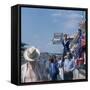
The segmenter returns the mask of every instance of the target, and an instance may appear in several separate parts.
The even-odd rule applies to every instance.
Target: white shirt
[[[58,63],[58,67],[61,67],[62,65],[62,60],[59,60]]]
[[[40,69],[38,64],[37,62],[34,66],[34,64],[32,65],[31,63],[27,63],[21,66],[21,82],[36,82],[41,80],[41,79]]]

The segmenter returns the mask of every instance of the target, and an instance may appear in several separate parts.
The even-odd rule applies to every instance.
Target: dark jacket
[[[50,76],[52,80],[56,80],[57,78],[58,73],[59,75],[58,63],[51,63],[50,62],[49,69]]]
[[[63,53],[65,56],[66,54],[66,53],[70,51],[69,44],[70,46],[70,41],[68,39],[65,43],[63,39],[62,44],[64,48]]]

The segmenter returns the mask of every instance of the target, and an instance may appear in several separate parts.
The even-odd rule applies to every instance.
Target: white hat
[[[31,48],[27,48],[24,53],[24,56],[25,60],[30,61],[35,61],[40,55],[40,53],[38,49],[34,47],[29,47]]]

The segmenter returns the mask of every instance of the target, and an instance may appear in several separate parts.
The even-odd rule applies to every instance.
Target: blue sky
[[[63,33],[67,33],[68,35],[72,35],[77,32],[78,28],[78,25],[80,22],[85,16],[85,12],[83,11],[78,11],[66,10],[46,9],[29,8],[23,7],[21,10],[21,32],[22,30],[21,34],[22,42],[29,44],[29,46],[34,46],[38,48],[41,52],[58,53],[62,53],[63,49],[63,46],[61,44],[55,45],[52,44],[52,41],[53,35],[56,31],[57,34],[58,32]]]

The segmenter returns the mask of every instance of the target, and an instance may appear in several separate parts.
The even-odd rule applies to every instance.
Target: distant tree
[[[21,58],[23,55],[23,53],[26,48],[25,46],[29,44],[27,44],[22,42],[21,45]]]
[[[21,43],[21,49],[23,52],[26,48],[24,47],[29,44],[23,43]]]

